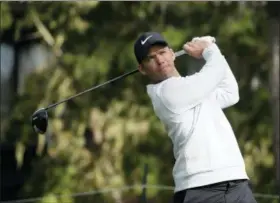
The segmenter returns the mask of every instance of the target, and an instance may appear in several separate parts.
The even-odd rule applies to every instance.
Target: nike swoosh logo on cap
[[[152,37],[152,35],[148,36],[145,40],[142,41],[141,39],[141,44],[144,45],[147,41],[148,39]]]

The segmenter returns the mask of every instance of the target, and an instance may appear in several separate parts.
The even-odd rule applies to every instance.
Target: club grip
[[[181,50],[176,52],[175,51],[175,56],[178,57],[187,53],[183,50]]]

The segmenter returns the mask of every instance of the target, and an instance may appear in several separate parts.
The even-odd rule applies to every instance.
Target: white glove
[[[215,37],[209,36],[203,36],[201,37],[194,37],[192,40],[192,42],[198,40],[205,40],[209,42],[215,43],[216,41]]]

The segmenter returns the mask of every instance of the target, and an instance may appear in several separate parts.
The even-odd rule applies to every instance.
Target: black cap
[[[148,54],[149,50],[152,45],[159,44],[166,46],[168,46],[168,44],[164,38],[163,39],[162,35],[156,32],[145,32],[138,38],[134,45],[134,53],[137,60],[139,64],[141,63],[143,59],[145,59]]]

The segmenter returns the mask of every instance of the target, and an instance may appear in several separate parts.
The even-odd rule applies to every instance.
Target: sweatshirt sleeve
[[[227,62],[226,65],[225,75],[223,79],[216,89],[213,94],[214,99],[217,101],[222,109],[229,107],[235,104],[239,101],[239,91],[238,84],[233,74]]]
[[[162,102],[169,110],[175,113],[179,113],[182,111],[192,108],[198,104],[203,100],[208,97],[212,95],[219,85],[224,77],[226,69],[227,63],[224,57],[221,53],[217,45],[213,43],[207,48],[203,52],[203,56],[206,62],[200,71],[194,75],[182,77],[173,77],[169,79],[164,83],[163,83],[161,88],[160,95]],[[217,95],[221,95],[218,92]]]

